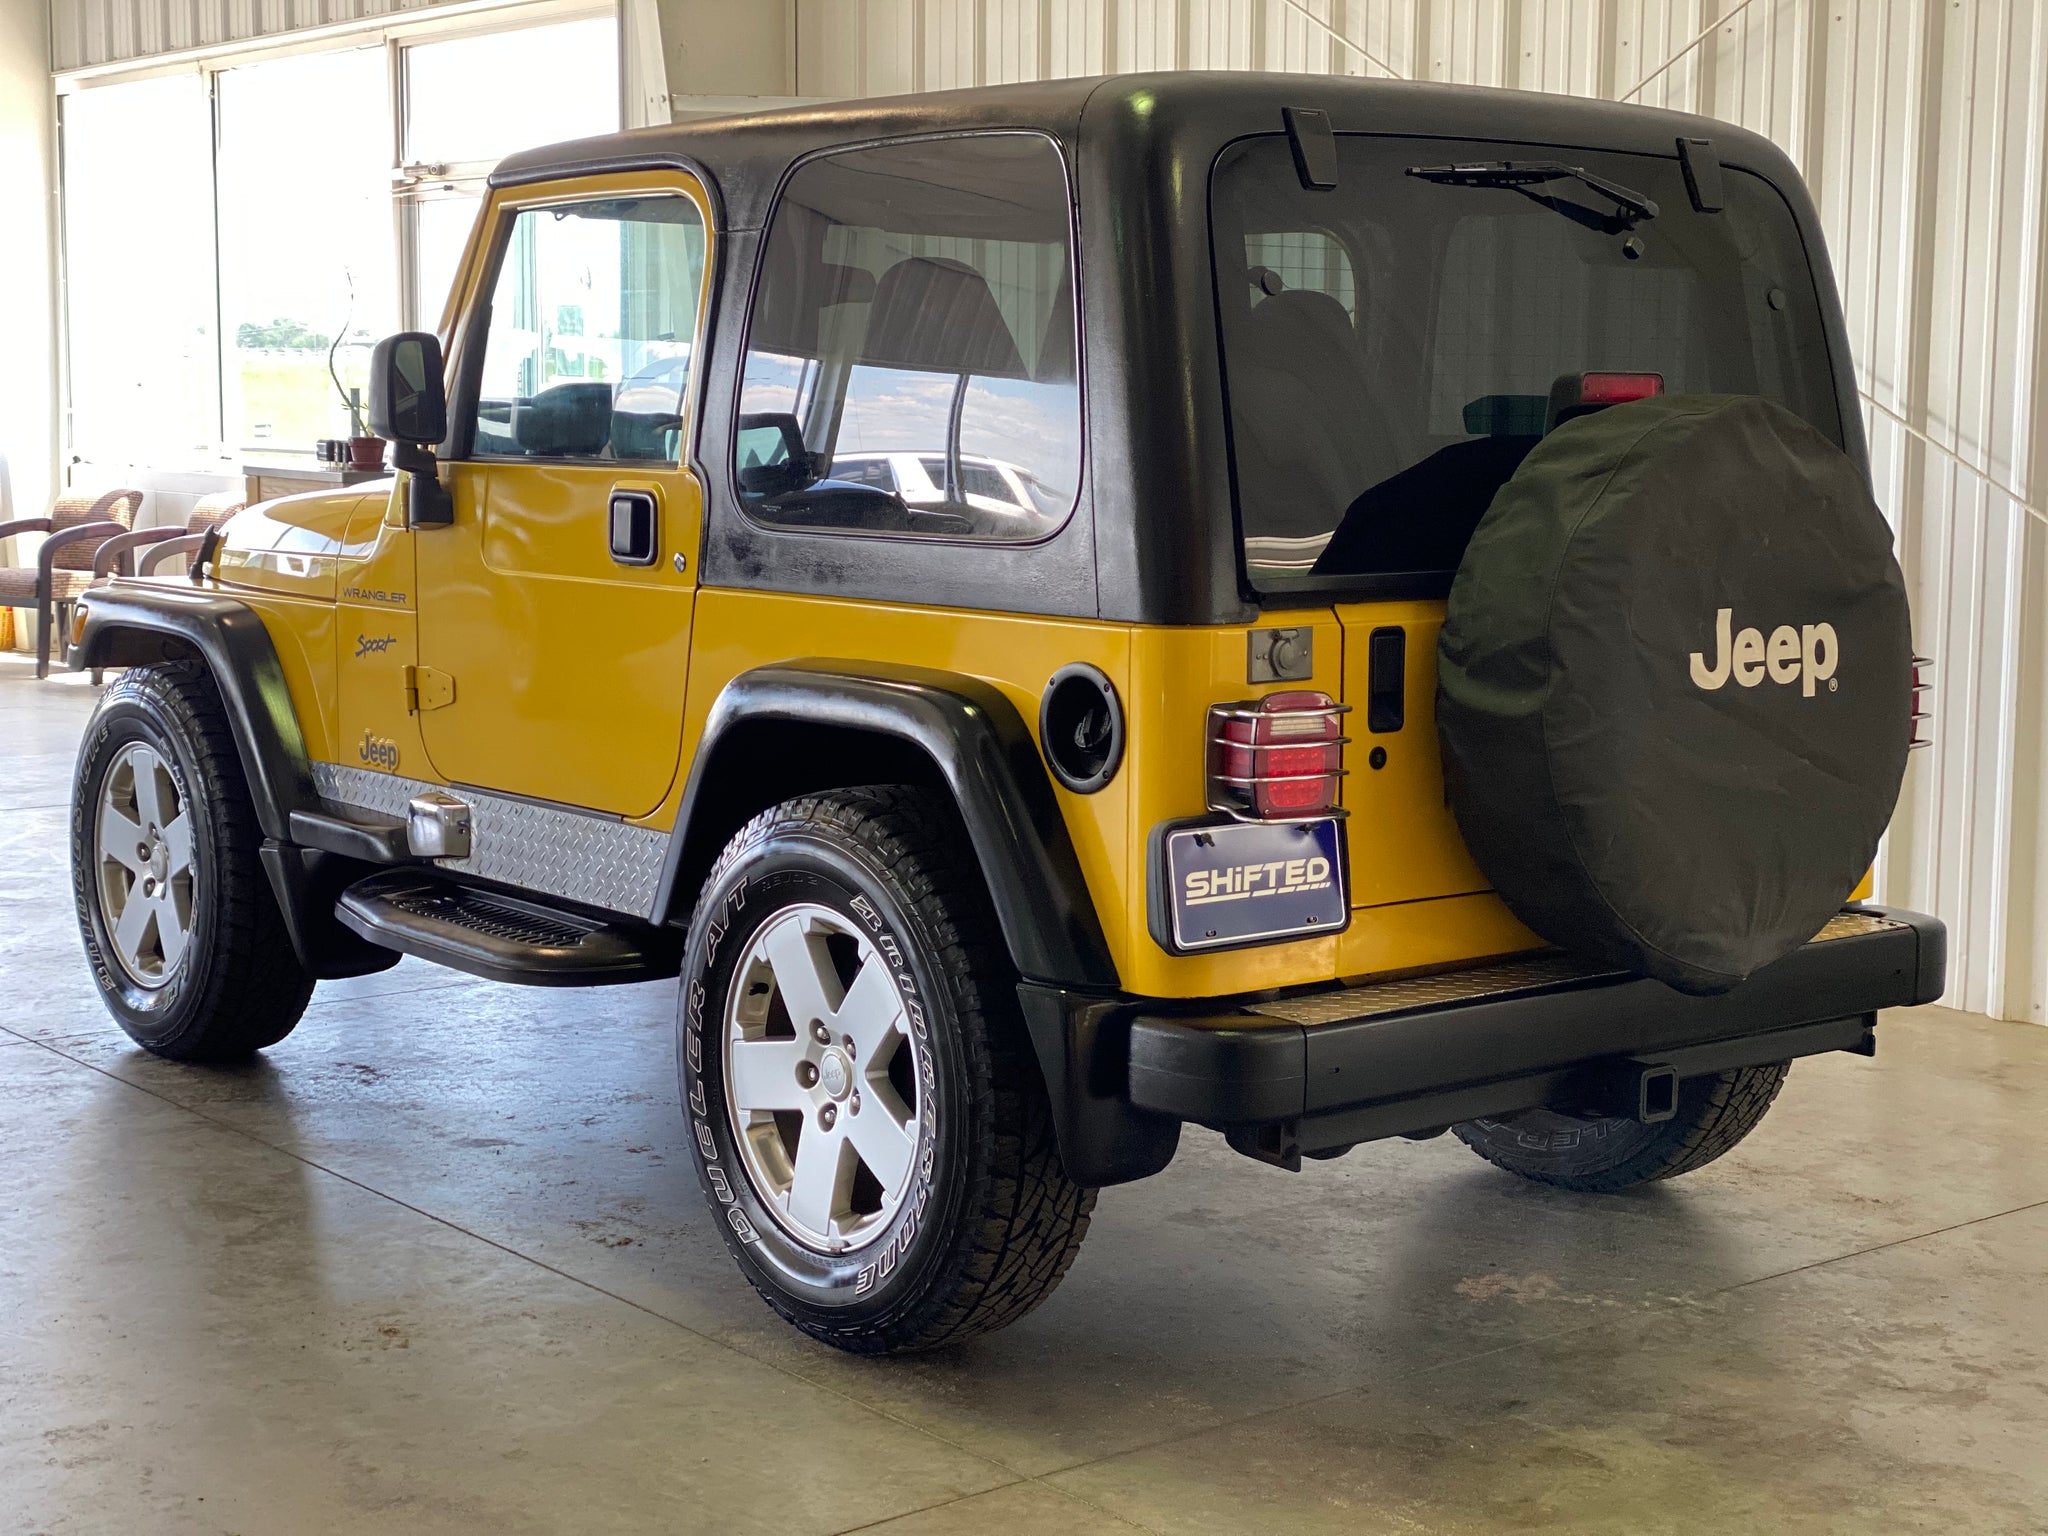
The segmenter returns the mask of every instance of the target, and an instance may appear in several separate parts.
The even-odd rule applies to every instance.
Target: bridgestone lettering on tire
[[[110,1012],[137,1043],[166,1058],[199,1061],[239,1060],[286,1037],[310,999],[313,981],[299,964],[258,852],[262,843],[230,726],[212,677],[196,662],[129,670],[105,689],[82,743],[73,794],[72,851],[74,893],[81,933],[96,983]]]
[[[679,1070],[693,1156],[726,1242],[749,1280],[773,1309],[815,1338],[857,1353],[885,1353],[935,1348],[1004,1326],[1032,1310],[1059,1284],[1085,1236],[1095,1193],[1067,1179],[980,873],[949,804],[916,788],[872,787],[806,797],[766,811],[736,834],[710,873],[690,929],[679,1003]]]

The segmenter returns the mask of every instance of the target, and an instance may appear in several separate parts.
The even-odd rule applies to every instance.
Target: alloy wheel
[[[735,971],[724,1014],[723,1058],[727,1105],[748,1178],[775,1220],[800,1242],[821,1252],[842,1253],[861,1247],[885,1230],[912,1184],[920,1138],[920,1113],[929,1096],[929,1060],[916,1049],[901,993],[886,959],[846,917],[825,906],[807,903],[780,909],[762,925]]]
[[[159,989],[174,977],[189,947],[192,932],[196,878],[193,857],[192,818],[164,757],[150,744],[136,740],[121,748],[101,780],[95,823],[96,892],[114,958],[132,981],[147,989]]]

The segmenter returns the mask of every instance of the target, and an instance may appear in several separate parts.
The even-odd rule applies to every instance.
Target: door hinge
[[[455,681],[452,676],[426,666],[407,665],[402,669],[407,712],[414,714],[451,705],[455,699]]]

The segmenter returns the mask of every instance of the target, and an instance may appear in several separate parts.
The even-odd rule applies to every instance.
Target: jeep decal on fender
[[[396,742],[366,730],[357,748],[358,760],[367,766],[389,772],[395,772],[399,762],[399,750]]]
[[[1835,674],[1839,660],[1839,642],[1835,629],[1828,623],[1805,624],[1796,630],[1789,624],[1776,627],[1767,641],[1760,630],[1752,626],[1732,635],[1732,608],[1717,610],[1715,660],[1710,667],[1701,652],[1690,653],[1690,672],[1693,682],[1704,691],[1720,690],[1732,674],[1738,684],[1746,689],[1761,684],[1767,672],[1771,680],[1782,685],[1800,680],[1804,697],[1814,697],[1816,682],[1826,681],[1831,692],[1836,690]]]

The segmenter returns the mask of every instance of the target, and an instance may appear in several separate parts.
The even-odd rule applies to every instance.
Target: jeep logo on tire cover
[[[1830,692],[1837,690],[1834,676],[1840,659],[1837,632],[1829,623],[1777,626],[1767,640],[1759,629],[1750,626],[1732,635],[1732,608],[1719,608],[1715,618],[1716,648],[1712,666],[1698,650],[1690,654],[1690,672],[1693,682],[1704,691],[1716,691],[1732,676],[1742,688],[1756,687],[1768,676],[1774,682],[1782,685],[1800,681],[1804,697],[1814,697],[1817,682],[1826,681]]]

